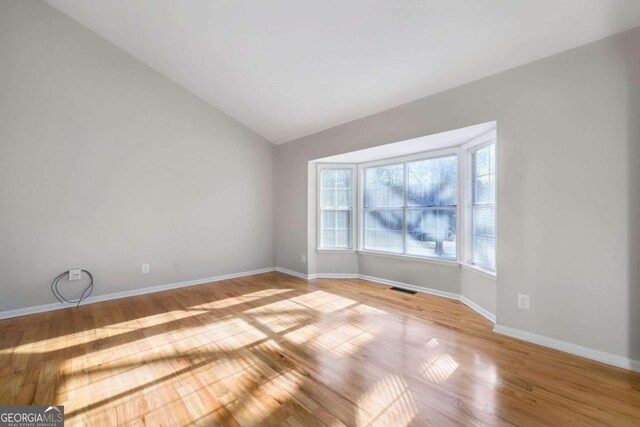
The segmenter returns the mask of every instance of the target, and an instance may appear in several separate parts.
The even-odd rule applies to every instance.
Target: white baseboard
[[[428,294],[442,297],[457,300],[461,302],[484,317],[488,320],[495,324],[496,322],[496,317],[495,315],[464,296],[458,294],[409,284],[365,275],[359,275],[360,279],[382,284],[389,285],[405,289]]]
[[[360,276],[358,274],[342,273],[324,273],[306,274],[302,273],[292,270],[280,267],[276,267],[275,270],[282,273],[300,278],[305,280],[322,279],[356,279]]]
[[[460,296],[457,294],[439,290],[414,285],[402,282],[395,281],[366,275],[359,275],[359,278],[365,280],[372,282],[396,287],[404,289],[428,294],[442,297],[456,300],[460,300]]]
[[[343,273],[317,273],[315,274],[309,275],[309,279],[355,279],[359,278],[359,274]]]
[[[306,280],[310,280],[310,279],[309,275],[292,270],[280,267],[275,267],[275,271],[285,274],[293,276]]]
[[[92,296],[83,301],[81,305],[84,305],[117,299],[134,296],[198,285],[247,276],[275,271],[275,267],[266,268],[229,274],[187,281],[148,287],[118,292],[102,295]],[[75,304],[71,304],[52,303],[38,306],[17,309],[0,312],[0,319],[4,319],[44,312],[70,308],[75,307]]]
[[[464,296],[460,295],[460,301],[493,323],[496,324],[496,316],[492,313]]]
[[[0,320],[5,319],[39,313],[58,310],[64,309],[68,308],[72,306],[71,304],[52,303],[48,304],[11,310],[0,312]]]
[[[585,347],[575,344],[540,335],[500,325],[496,325],[493,330],[496,333],[525,341],[582,357],[633,371],[640,372],[640,361],[621,356],[616,355]]]

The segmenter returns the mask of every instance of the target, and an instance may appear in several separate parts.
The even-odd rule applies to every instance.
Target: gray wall
[[[629,315],[629,325],[627,329],[629,342],[630,352],[636,356],[640,355],[640,55],[625,55],[625,80],[627,84],[626,123],[627,127],[626,134],[628,141],[628,149],[626,169],[628,174],[628,184],[627,189],[629,197],[627,219],[630,228],[629,232],[627,254],[628,279],[629,287],[627,300]],[[633,40],[629,39],[624,47],[628,49]],[[637,40],[635,46],[637,50]]]
[[[459,271],[460,277],[460,294],[495,315],[497,310],[497,286],[495,277],[489,277],[480,273],[466,269],[461,268]]]
[[[272,144],[46,4],[42,1],[0,1],[0,311],[54,302],[48,284],[60,272],[77,266],[92,271],[96,279],[95,295],[274,266]],[[151,263],[151,274],[141,275],[141,263]]]
[[[307,205],[299,201],[307,199],[307,162],[314,159],[495,120],[498,124],[498,270],[496,311],[499,324],[640,360],[639,283],[638,171],[640,167],[638,122],[639,118],[638,81],[640,77],[640,28],[514,69],[280,146],[276,154],[276,259],[279,266],[307,273],[307,266],[301,263],[300,256],[308,248]],[[531,311],[523,311],[516,308],[516,297],[519,292],[531,295]],[[398,264],[385,270],[388,278],[402,274],[403,266]]]
[[[413,260],[376,254],[359,254],[358,273],[363,275],[395,281],[456,294],[461,293],[460,276],[460,267],[453,265],[446,265],[420,260]]]

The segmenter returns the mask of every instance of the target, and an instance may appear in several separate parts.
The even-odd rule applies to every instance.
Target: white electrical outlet
[[[530,309],[530,299],[529,295],[522,294],[518,294],[517,305],[517,307],[521,309],[528,310]]]
[[[71,281],[77,281],[81,280],[82,271],[79,269],[75,269],[73,270],[69,270],[69,276],[68,280]]]
[[[301,255],[301,260],[303,264],[306,263],[306,255],[304,254]]]
[[[180,263],[176,263],[175,262],[174,267],[176,270],[180,270],[181,268],[181,267]]]
[[[145,274],[149,273],[150,271],[150,265],[148,264],[143,264],[142,267],[142,273]]]

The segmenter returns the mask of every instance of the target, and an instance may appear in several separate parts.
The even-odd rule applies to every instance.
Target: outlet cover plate
[[[517,305],[519,309],[529,310],[530,308],[530,299],[529,295],[522,294],[518,294],[518,296]]]
[[[80,269],[75,269],[73,270],[69,270],[69,281],[76,281],[81,280],[82,272]]]

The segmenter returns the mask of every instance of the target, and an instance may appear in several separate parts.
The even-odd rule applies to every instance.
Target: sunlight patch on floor
[[[266,289],[250,293],[244,294],[240,296],[228,298],[190,307],[192,310],[203,309],[201,310],[227,308],[236,305],[257,300],[263,298],[281,294],[287,292],[293,291],[293,289],[274,288],[272,289]]]
[[[256,383],[252,389],[242,391],[239,398],[231,404],[226,405],[227,409],[233,412],[235,418],[243,425],[260,425],[268,421],[271,416],[278,410],[282,402],[290,401],[294,402],[298,401],[299,387],[302,381],[300,376],[289,371],[278,375],[261,383]],[[256,412],[256,407],[262,408]]]
[[[445,353],[443,354],[435,355],[420,364],[420,370],[424,378],[435,384],[441,384],[447,381],[451,375],[455,372],[459,365],[449,354]]]
[[[108,339],[129,333],[134,332],[146,327],[158,327],[168,322],[176,321],[193,316],[196,314],[174,309],[173,311],[141,317],[127,321],[101,326],[97,325],[87,330],[34,341],[32,342],[18,345],[9,349],[4,349],[0,350],[0,355],[10,352],[14,354],[23,354],[46,353],[66,349],[73,346],[80,346],[89,343],[98,339]]]
[[[313,309],[321,313],[331,313],[351,305],[357,304],[357,302],[353,300],[330,293],[323,291],[313,291],[313,292],[291,298],[290,300],[299,304],[307,308]]]
[[[286,316],[282,316],[277,313],[271,314],[264,314],[252,317],[255,321],[268,328],[275,333],[280,333],[287,330],[294,329],[310,320],[308,315],[300,314],[291,314]]]
[[[374,339],[378,332],[377,328],[373,328],[363,329],[354,325],[348,324],[342,324],[330,329],[318,324],[312,324],[286,334],[283,336],[288,340],[298,345],[304,344],[306,349],[307,347],[311,353],[324,357],[328,355],[341,358],[352,354]]]
[[[359,426],[369,426],[373,425],[384,426],[408,426],[418,412],[418,408],[413,394],[403,378],[397,375],[388,374],[379,380],[358,398],[357,405],[356,424]]]
[[[425,345],[426,348],[433,349],[439,346],[439,342],[438,339],[435,338],[431,338]]]

